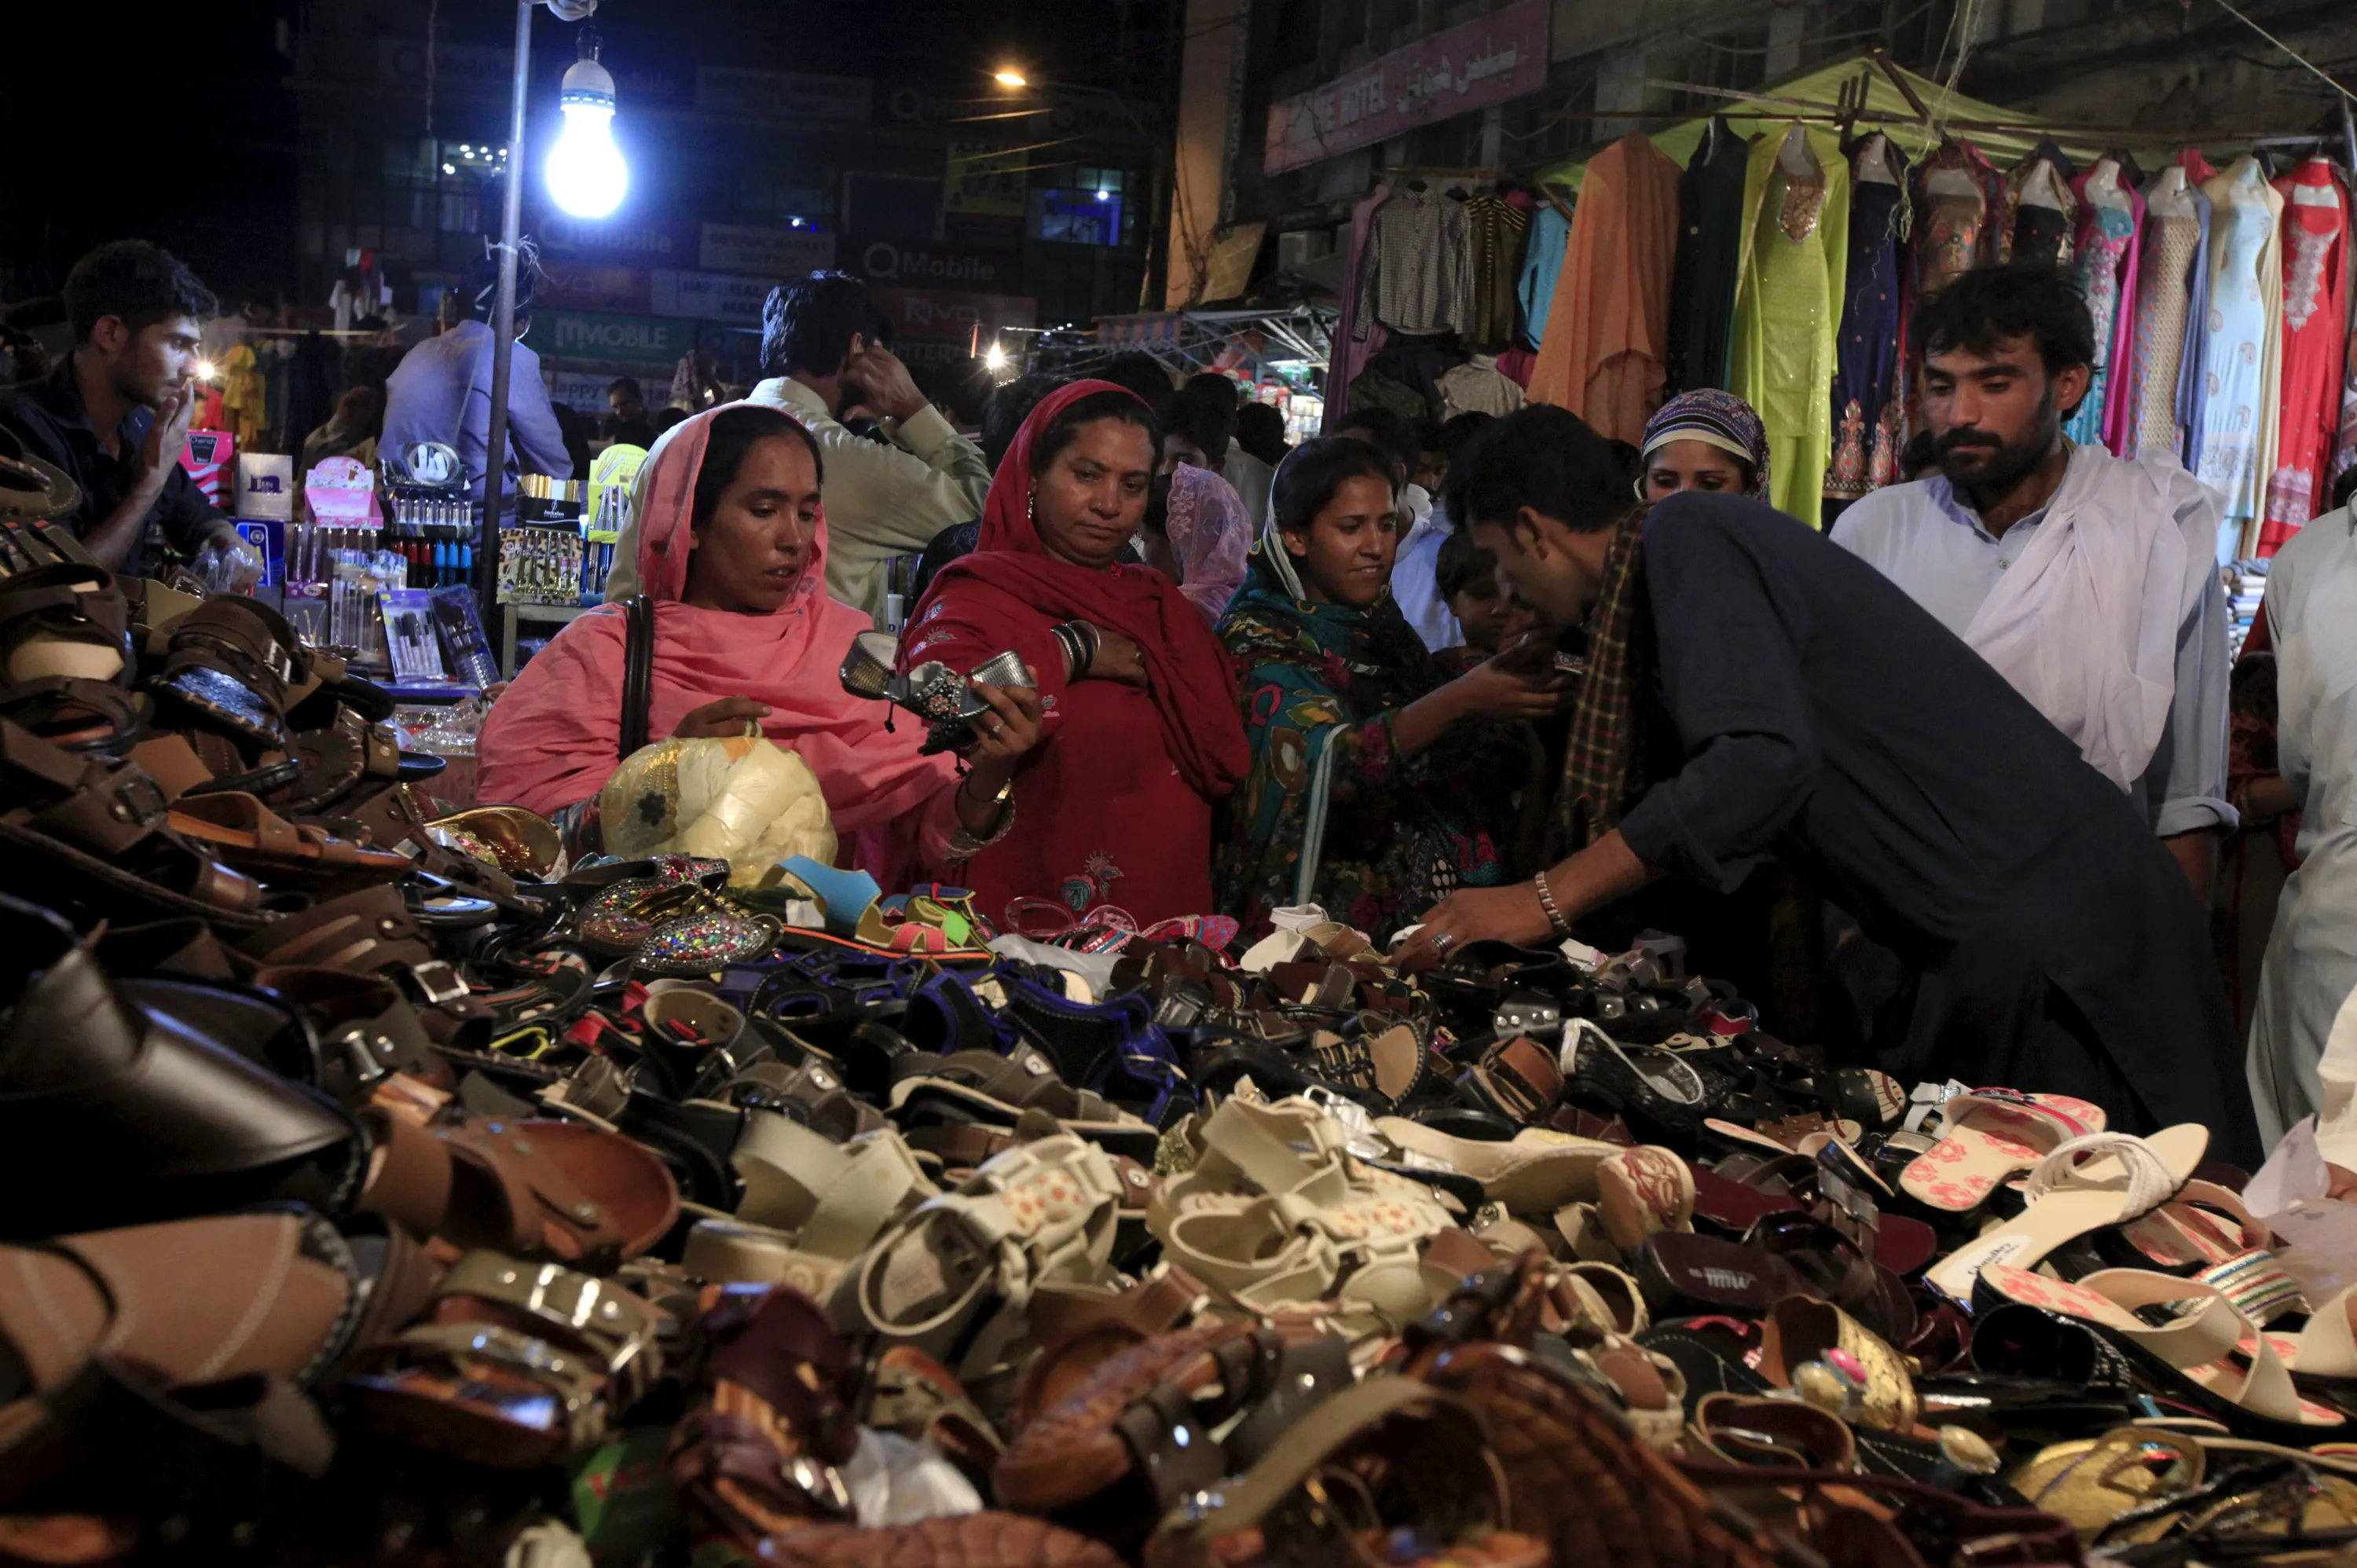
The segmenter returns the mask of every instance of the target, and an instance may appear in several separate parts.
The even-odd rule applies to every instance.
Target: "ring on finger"
[[[1432,939],[1431,944],[1436,951],[1446,952],[1458,940],[1455,933],[1444,931]]]

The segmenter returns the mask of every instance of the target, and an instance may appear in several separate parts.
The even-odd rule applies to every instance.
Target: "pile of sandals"
[[[805,864],[752,879],[688,856],[568,864],[551,825],[516,808],[438,804],[430,760],[402,755],[383,696],[254,602],[117,582],[60,541],[26,535],[0,584],[0,1563],[907,1565],[920,1568],[1294,1564],[1883,1568],[2320,1557],[2357,1546],[2357,1331],[2349,1294],[2308,1294],[2197,1125],[2129,1137],[2079,1101],[2005,1088],[1905,1084],[1770,1036],[1729,987],[1687,973],[1674,937],[1614,954],[1472,944],[1417,976],[1312,909],[1248,947],[1218,914],[1160,927],[985,909],[945,886],[888,897],[862,877]]]

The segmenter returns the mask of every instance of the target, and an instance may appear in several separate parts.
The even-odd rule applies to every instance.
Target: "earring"
[[[1035,488],[1028,492],[1028,520],[1036,531],[1037,525],[1037,492]]]

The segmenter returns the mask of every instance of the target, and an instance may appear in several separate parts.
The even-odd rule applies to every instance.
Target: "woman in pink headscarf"
[[[999,793],[1039,734],[1039,701],[1028,689],[977,688],[994,712],[975,722],[976,740],[963,780],[948,755],[920,756],[925,726],[907,721],[887,729],[888,705],[845,693],[837,675],[845,651],[869,618],[825,596],[822,455],[807,430],[779,409],[742,403],[703,412],[665,434],[648,459],[637,566],[655,616],[647,735],[652,738],[740,736],[749,723],[812,767],[854,863],[896,884],[914,859],[946,859],[959,837],[984,838],[998,824]],[[479,739],[480,798],[522,805],[557,821],[576,847],[594,846],[596,798],[619,763],[626,658],[624,607],[615,604],[577,618],[550,641],[494,705]]]

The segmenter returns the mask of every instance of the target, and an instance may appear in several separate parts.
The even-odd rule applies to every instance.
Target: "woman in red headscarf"
[[[1158,451],[1151,415],[1142,400],[1108,381],[1083,381],[1060,388],[1033,409],[999,467],[986,502],[976,551],[942,569],[902,638],[903,666],[934,660],[963,672],[1010,649],[1036,673],[1045,738],[1018,764],[1004,798],[1011,814],[980,851],[938,866],[942,875],[974,889],[981,912],[996,919],[1017,897],[1048,897],[1074,917],[1114,905],[1146,926],[1164,918],[1212,913],[1209,874],[1213,802],[1231,791],[1250,766],[1228,660],[1201,615],[1165,575],[1121,558],[1140,524]]]
[[[854,637],[871,624],[866,614],[827,597],[823,585],[827,535],[820,499],[823,467],[819,448],[802,425],[778,409],[740,403],[701,413],[666,433],[648,458],[637,568],[655,614],[647,736],[688,738],[744,735],[748,722],[812,767],[852,862],[894,885],[906,881],[911,849],[931,860],[995,828],[1003,811],[996,797],[1039,732],[1039,701],[1029,692],[977,687],[995,712],[977,721],[970,771],[961,779],[948,756],[919,756],[924,726],[907,723],[887,729],[888,705],[845,693],[837,672]],[[553,639],[495,703],[479,738],[480,799],[518,803],[557,821],[576,850],[594,848],[596,799],[619,763],[626,658],[624,608],[617,604],[579,618]]]

